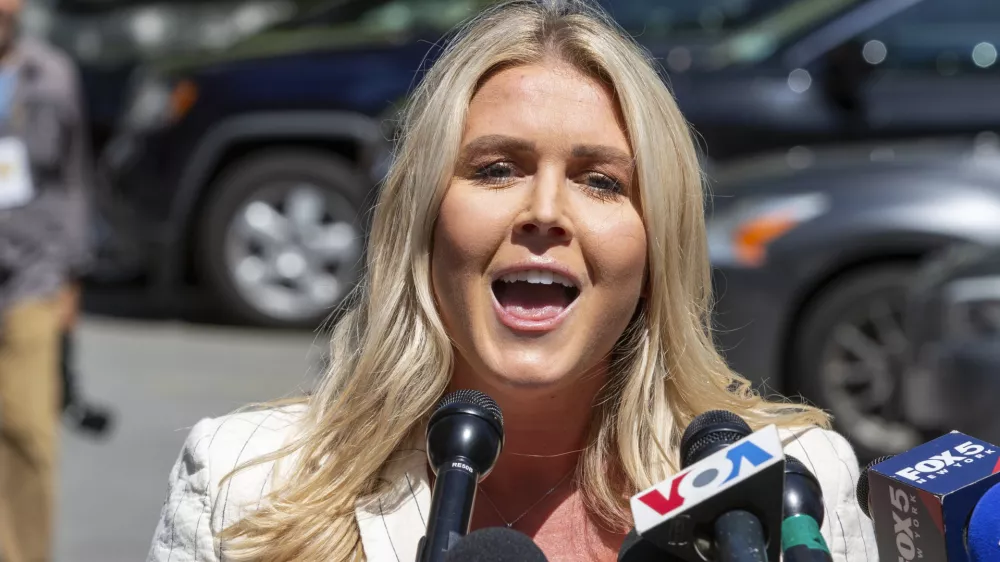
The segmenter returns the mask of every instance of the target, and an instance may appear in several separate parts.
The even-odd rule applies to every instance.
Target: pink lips
[[[542,333],[554,330],[568,317],[580,295],[565,305],[546,304],[541,306],[521,305],[509,303],[505,306],[497,299],[497,293],[491,290],[491,295],[493,306],[498,318],[503,325],[515,331]],[[580,281],[572,271],[558,263],[548,261],[540,262],[535,260],[503,269],[492,277],[495,281],[509,274],[532,270],[550,271],[568,279],[579,289],[581,285]]]
[[[546,307],[537,311],[528,311],[520,312],[514,308],[509,309],[502,306],[493,295],[492,301],[494,308],[501,323],[512,330],[530,332],[545,332],[554,330],[562,323],[574,307],[578,299],[573,301],[569,306],[561,308],[553,307]]]

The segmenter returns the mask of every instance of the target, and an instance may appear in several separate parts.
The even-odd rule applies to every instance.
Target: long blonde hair
[[[332,331],[332,361],[326,377],[308,403],[303,435],[289,446],[254,463],[294,456],[287,479],[270,494],[263,506],[221,534],[230,543],[228,556],[245,559],[345,561],[364,558],[354,511],[356,502],[382,497],[391,485],[378,479],[391,460],[412,442],[450,382],[453,348],[436,309],[430,281],[431,242],[436,217],[456,159],[469,103],[482,79],[498,68],[557,58],[612,86],[619,102],[636,159],[641,208],[648,239],[649,287],[639,312],[616,346],[612,372],[595,410],[588,444],[580,459],[577,481],[590,514],[611,528],[625,530],[631,525],[627,497],[677,471],[679,435],[694,416],[709,409],[726,409],[743,416],[754,428],[773,423],[783,426],[829,425],[827,415],[808,406],[766,401],[752,391],[747,380],[732,372],[714,348],[710,324],[711,284],[705,231],[703,182],[690,130],[648,56],[598,9],[581,0],[519,0],[495,5],[463,26],[415,90],[402,118],[396,156],[375,208],[366,271],[351,306]]]

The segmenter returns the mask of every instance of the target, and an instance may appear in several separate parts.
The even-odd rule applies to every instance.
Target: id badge
[[[35,190],[32,180],[29,160],[25,144],[19,138],[13,137],[0,138],[0,209],[8,209],[23,206],[30,202],[35,196]]]

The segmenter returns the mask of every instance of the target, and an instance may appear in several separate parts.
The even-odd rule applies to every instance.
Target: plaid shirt
[[[0,138],[17,137],[26,145],[36,197],[23,206],[0,210],[0,315],[15,302],[53,294],[72,276],[81,274],[90,260],[88,221],[88,198],[93,186],[88,132],[84,114],[80,84],[75,66],[69,58],[55,48],[30,38],[23,38],[16,45],[6,72],[14,73],[16,82],[8,110],[0,121]]]

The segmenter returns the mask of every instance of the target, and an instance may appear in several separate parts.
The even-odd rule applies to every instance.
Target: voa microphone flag
[[[780,524],[783,505],[784,453],[776,425],[770,425],[696,463],[667,480],[632,497],[631,508],[638,534],[660,548],[686,560],[702,559],[697,547],[698,529],[711,528],[713,521],[725,512],[735,509],[743,509],[756,514],[765,527],[768,560],[778,560],[780,555]]]

